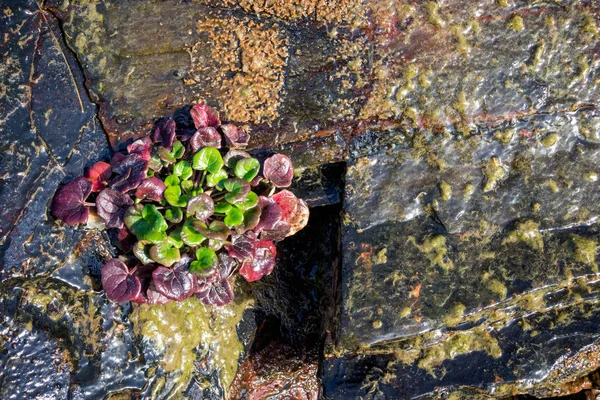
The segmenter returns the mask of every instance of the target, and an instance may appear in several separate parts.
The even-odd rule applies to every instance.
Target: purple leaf
[[[140,294],[141,286],[140,279],[132,274],[132,273],[123,262],[118,259],[114,258],[105,263],[102,268],[101,273],[101,279],[103,288],[110,300],[117,302],[125,302],[135,299]]]
[[[261,240],[272,241],[280,241],[287,237],[291,227],[289,222],[283,220],[279,220],[271,229],[266,229],[262,230],[260,236]]]
[[[107,228],[116,228],[120,229],[124,227],[123,216],[127,208],[133,204],[133,202],[129,196],[108,188],[101,191],[97,197],[96,202],[97,213],[104,221]]]
[[[228,279],[233,273],[235,269],[238,265],[237,261],[225,253],[219,253],[219,262],[217,266],[217,273],[210,277],[198,280],[197,284],[196,297],[205,304],[211,306],[223,306],[234,300],[234,292]]]
[[[214,211],[214,201],[209,195],[202,193],[192,198],[188,201],[187,210],[187,214],[194,215],[198,220],[202,221],[206,221],[209,217],[213,215]]]
[[[190,113],[193,119],[196,129],[207,127],[218,127],[221,123],[218,112],[211,107],[205,104],[198,104],[191,108]]]
[[[52,201],[51,210],[52,214],[63,221],[70,226],[86,222],[89,216],[89,211],[84,204],[85,201],[90,194],[93,186],[89,180],[83,177],[79,177],[60,188],[56,193]]]
[[[189,272],[188,267],[192,259],[185,255],[182,259],[170,268],[159,266],[153,273],[153,281],[156,287],[157,292],[170,299],[178,301],[181,301],[191,296],[196,290],[196,277]]]
[[[268,230],[273,228],[276,223],[280,221],[282,216],[282,212],[281,208],[272,198],[263,196],[259,196],[259,206],[261,210],[260,219],[254,230],[257,233],[264,229]]]
[[[218,255],[219,261],[217,267],[218,275],[220,279],[228,279],[233,273],[239,264],[235,259],[231,257],[226,253],[223,252]]]
[[[127,151],[131,154],[139,154],[143,159],[147,161],[151,159],[152,144],[152,140],[147,136],[133,142],[133,143],[127,146]]]
[[[249,134],[248,134],[242,129],[233,124],[225,124],[221,125],[221,129],[224,135],[227,145],[232,148],[243,148],[247,146],[250,138]]]
[[[111,165],[113,165],[113,172],[120,174],[109,182],[112,188],[123,193],[136,188],[146,179],[148,167],[148,161],[143,159],[141,155],[137,154],[131,154],[115,161],[111,160]]]
[[[215,128],[211,127],[206,127],[202,128],[199,128],[190,139],[190,143],[192,150],[194,153],[204,147],[208,147],[221,148],[222,137]]]
[[[147,303],[150,304],[165,304],[171,301],[169,298],[163,295],[159,292],[158,292],[154,283],[155,282],[151,282],[146,292],[147,299]]]
[[[292,181],[294,172],[291,160],[287,156],[280,154],[275,154],[264,161],[263,169],[265,178],[269,179],[276,187],[289,187]]]
[[[249,282],[255,281],[272,272],[276,263],[276,248],[272,241],[258,241],[256,245],[255,254],[253,259],[244,261],[239,273]]]
[[[111,159],[110,162],[111,167],[113,167],[113,168],[118,165],[122,160],[126,158],[126,155],[121,153],[115,153]]]
[[[230,283],[227,279],[225,279],[212,283],[203,282],[198,284],[198,289],[195,296],[206,305],[211,306],[223,306],[232,302],[234,298],[234,293]]]
[[[247,259],[252,259],[254,256],[256,240],[245,235],[233,234],[231,240],[231,245],[225,246],[230,256],[239,261],[242,262]]]
[[[176,125],[174,119],[163,119],[156,123],[155,127],[152,134],[152,138],[153,142],[159,142],[164,147],[170,150],[172,146],[175,139],[176,129]]]
[[[101,190],[107,186],[107,182],[112,174],[112,170],[110,164],[100,161],[91,166],[85,173],[85,177],[92,182],[92,191],[96,192]]]
[[[135,194],[136,198],[141,199],[148,199],[154,201],[159,202],[163,200],[163,193],[166,188],[166,186],[163,181],[156,177],[151,177],[144,180],[137,188]]]

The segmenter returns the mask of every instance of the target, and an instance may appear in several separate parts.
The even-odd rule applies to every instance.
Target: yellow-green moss
[[[588,171],[584,176],[585,179],[590,182],[596,182],[598,179],[598,174],[594,171]]]
[[[550,147],[554,145],[558,140],[559,137],[558,134],[554,133],[550,133],[546,135],[545,135],[541,142],[545,147]]]
[[[508,24],[507,27],[515,31],[520,31],[524,29],[524,22],[521,16],[517,15],[516,15],[511,18],[511,19]]]
[[[440,28],[444,26],[444,22],[440,16],[439,13],[439,6],[437,2],[433,1],[428,1],[430,2],[427,2],[426,6],[428,13],[427,17],[427,21],[437,27]]]
[[[451,197],[452,193],[452,189],[450,185],[446,182],[442,180],[439,185],[440,196],[441,200],[446,201],[448,201]]]
[[[508,129],[500,130],[495,132],[494,135],[494,139],[495,139],[502,143],[509,143],[512,139],[515,133],[515,129]]]
[[[507,295],[507,287],[501,282],[497,279],[493,278],[487,282],[487,288],[492,292],[498,295],[501,299],[505,299]]]
[[[472,195],[474,193],[475,187],[472,183],[468,183],[465,187],[465,188],[463,192],[463,196],[465,200],[468,200]]]
[[[462,303],[455,303],[447,315],[444,316],[443,321],[446,326],[450,327],[455,326],[460,323],[463,318],[466,308]]]
[[[573,258],[578,261],[594,267],[597,271],[597,265],[595,261],[598,248],[598,242],[592,238],[589,238],[577,235],[572,235],[571,240],[573,247]]]
[[[491,336],[488,331],[480,328],[469,331],[462,331],[456,332],[446,339],[429,347],[424,350],[424,355],[418,362],[418,367],[427,370],[431,375],[435,377],[435,367],[442,365],[444,361],[452,359],[459,355],[475,351],[483,351],[495,358],[501,357],[502,352],[497,340]]]
[[[519,222],[516,226],[514,230],[510,232],[502,242],[505,245],[520,242],[526,243],[528,245],[532,248],[543,252],[544,245],[542,236],[539,230],[539,225],[533,221],[527,220],[528,221]]]
[[[192,377],[198,350],[205,354],[210,353],[209,361],[214,369],[219,370],[223,387],[227,389],[230,385],[237,371],[239,358],[243,350],[243,346],[237,335],[236,327],[242,318],[243,311],[251,305],[252,301],[248,299],[244,299],[225,307],[211,308],[204,305],[194,297],[181,302],[173,302],[163,305],[143,305],[135,307],[131,317],[136,333],[141,335],[147,340],[151,341],[156,348],[163,353],[161,360],[162,366],[167,373],[172,373],[177,382],[176,386],[178,391],[184,390]]]
[[[554,180],[550,180],[552,179],[545,181],[545,185],[554,193],[558,193],[560,190],[560,189],[557,182]]]
[[[506,171],[499,158],[495,157],[492,157],[483,169],[483,173],[485,180],[483,191],[485,192],[493,190],[497,187],[498,181],[502,179],[506,175]]]
[[[444,269],[448,270],[452,268],[453,266],[452,260],[448,259],[445,260],[447,253],[446,241],[446,237],[442,235],[434,235],[426,238],[421,246],[415,244],[422,252],[426,254],[431,263],[432,266],[438,265]],[[414,244],[414,239],[410,238],[412,239]]]

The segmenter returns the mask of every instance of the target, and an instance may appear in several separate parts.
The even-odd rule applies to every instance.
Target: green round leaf
[[[175,242],[172,238],[168,237],[163,241],[155,245],[150,248],[150,255],[153,260],[158,263],[167,267],[169,267],[176,262],[180,260],[180,254],[179,250],[176,246]]]
[[[180,184],[180,180],[178,176],[171,174],[173,175],[169,175],[165,178],[164,182],[166,187],[173,186],[177,186]]]
[[[218,258],[214,250],[206,247],[200,247],[196,252],[196,261],[191,262],[189,270],[198,276],[203,277],[207,277],[215,273],[215,270],[218,263]]]
[[[211,173],[216,173],[224,166],[224,162],[220,153],[216,148],[208,147],[204,147],[194,155],[192,161],[192,165],[193,169],[200,170],[204,171],[205,170]]]
[[[165,190],[163,194],[164,197],[171,206],[178,207],[185,207],[189,198],[188,196],[182,194],[180,186],[168,186]]]
[[[172,163],[176,162],[176,158],[173,155],[167,148],[160,146],[157,151],[159,156],[161,160],[168,164],[172,164]]]
[[[250,191],[250,184],[246,181],[240,178],[231,178],[224,181],[224,188],[229,192],[225,196],[226,201],[232,204],[237,203],[245,199],[247,195]]]
[[[206,238],[194,227],[192,219],[188,219],[182,227],[180,235],[181,239],[186,245],[194,247],[200,245]]]
[[[133,247],[133,252],[136,257],[142,264],[146,265],[154,262],[150,256],[149,249],[150,251],[150,243],[147,241],[137,241]]]
[[[195,188],[197,189],[193,189],[190,193],[190,196],[193,197],[197,196],[198,195],[203,193],[204,192],[202,188]]]
[[[182,221],[183,217],[183,213],[181,209],[177,207],[172,208],[168,209],[165,212],[165,219],[173,223],[178,223]]]
[[[183,144],[180,141],[176,140],[173,144],[172,151],[171,149],[171,154],[174,158],[178,159],[182,158],[185,152],[185,148]]]
[[[214,220],[208,227],[203,223],[199,221],[193,221],[194,228],[204,236],[210,239],[226,240],[231,233],[231,232],[224,222],[216,220]]]
[[[146,240],[152,243],[161,243],[166,237],[166,231],[168,226],[164,218],[154,205],[150,204],[143,206],[140,204],[136,204],[136,205],[129,207],[125,213],[124,220],[125,224],[134,235],[140,240]]]
[[[180,177],[182,180],[186,180],[190,178],[192,175],[193,171],[189,162],[184,160],[177,162],[173,168],[173,174]]]
[[[187,191],[192,189],[194,184],[191,180],[185,180],[181,182],[181,188]]]
[[[156,172],[157,172],[161,170],[163,166],[163,163],[161,159],[158,154],[154,153],[153,153],[150,158],[148,166],[150,167],[148,168]]]
[[[251,181],[253,179],[257,176],[260,169],[260,163],[257,159],[253,158],[245,158],[238,161],[235,166],[234,173],[237,177],[243,179],[247,181]]]
[[[172,239],[175,246],[175,247],[179,248],[183,247],[184,244],[181,238],[181,236],[182,226],[179,226],[167,235]]]
[[[227,226],[231,227],[239,225],[243,222],[243,212],[239,209],[237,207],[233,207],[227,214],[227,215],[224,220],[224,222]]]
[[[227,173],[223,168],[215,173],[208,174],[207,178],[206,179],[206,183],[209,187],[213,187],[217,186],[220,182],[228,178],[228,174]]]
[[[236,203],[236,205],[239,209],[244,210],[244,211],[254,207],[258,204],[259,199],[257,194],[255,193],[256,192],[250,191],[246,197],[245,199],[238,203]]]
[[[214,211],[215,213],[224,214],[228,213],[231,209],[232,207],[232,205],[226,202],[222,202],[217,204],[214,206]]]

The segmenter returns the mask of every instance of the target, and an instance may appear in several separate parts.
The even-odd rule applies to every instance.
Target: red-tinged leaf
[[[228,146],[232,148],[245,148],[248,144],[251,135],[248,134],[242,129],[233,124],[225,124],[221,125],[221,129],[224,135],[225,140]]]
[[[197,291],[195,295],[203,304],[210,306],[223,306],[232,302],[234,298],[233,288],[227,279],[226,279],[213,283],[199,283]]]
[[[216,127],[220,126],[221,122],[217,111],[211,107],[205,104],[198,104],[193,107],[190,111],[194,124],[197,129],[207,127]]]
[[[231,240],[231,245],[225,246],[230,256],[235,259],[241,262],[248,259],[252,259],[254,256],[256,243],[257,243],[256,239],[252,238],[246,235],[233,234]]]
[[[103,219],[107,228],[116,228],[120,229],[124,227],[123,218],[124,214],[127,208],[133,204],[133,202],[129,196],[108,188],[101,191],[97,197],[96,202],[96,207],[98,215]]]
[[[148,137],[144,137],[135,141],[131,144],[127,146],[127,151],[131,154],[139,154],[144,160],[149,161],[151,157],[152,147],[152,140]]]
[[[285,189],[271,196],[272,199],[281,207],[282,213],[282,220],[289,221],[292,214],[294,214],[296,209],[298,205],[298,198],[291,192]]]
[[[163,194],[166,187],[163,181],[156,177],[151,177],[144,180],[137,188],[135,194],[136,198],[141,199],[148,199],[154,201],[159,202],[163,200]]]
[[[289,217],[290,229],[286,235],[287,236],[293,235],[302,229],[307,225],[310,213],[307,203],[303,199],[299,199],[296,209]]]
[[[187,214],[194,215],[198,220],[202,221],[206,221],[209,217],[213,215],[214,211],[214,202],[212,198],[208,195],[203,193],[193,197],[188,201],[187,208]]]
[[[164,147],[170,150],[172,146],[175,139],[176,131],[176,122],[172,119],[163,119],[156,123],[152,134],[152,138],[153,142],[158,142]]]
[[[193,153],[205,147],[221,148],[222,137],[217,130],[213,127],[206,127],[202,128],[199,128],[190,139],[189,142]]]
[[[287,156],[280,154],[275,154],[265,160],[263,167],[264,171],[264,176],[269,180],[277,187],[289,187],[292,181],[294,172],[292,162]]]
[[[86,222],[89,216],[89,209],[83,204],[92,191],[92,183],[84,177],[79,177],[60,188],[56,193],[52,201],[51,210],[52,214],[63,221],[70,226]]]
[[[102,268],[101,273],[101,279],[103,288],[109,299],[116,302],[125,302],[137,298],[140,293],[141,285],[139,278],[133,274],[123,262],[118,259],[114,258],[105,263]]]
[[[137,154],[131,154],[115,162],[111,161],[114,170],[112,171],[120,175],[113,178],[109,183],[112,188],[122,193],[125,193],[136,188],[146,179],[148,167],[148,161],[143,159],[141,155]]]
[[[264,178],[260,175],[258,175],[251,181],[250,182],[251,186],[256,187],[254,186],[258,186],[261,183]]]
[[[107,186],[107,182],[112,174],[112,170],[110,164],[101,161],[96,163],[86,170],[85,176],[92,184],[92,191],[96,192],[101,190]]]
[[[189,272],[188,267],[192,259],[185,255],[182,259],[170,268],[159,266],[153,273],[153,281],[158,292],[164,296],[172,300],[181,301],[191,296],[196,290],[196,277]]]
[[[280,206],[270,197],[260,196],[258,205],[261,210],[260,219],[254,230],[257,233],[264,229],[266,230],[273,229],[276,223],[280,221],[282,217],[282,211]]]
[[[289,236],[293,235],[306,226],[310,214],[308,206],[304,200],[298,198],[291,192],[284,189],[270,197],[282,208],[282,220],[288,222],[290,227],[286,235]]]
[[[239,272],[248,282],[253,282],[272,272],[276,264],[276,248],[272,241],[258,241],[256,244],[255,254],[253,260],[246,260],[242,265]]]

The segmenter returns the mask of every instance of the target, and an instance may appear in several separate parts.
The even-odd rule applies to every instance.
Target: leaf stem
[[[83,205],[86,206],[91,207],[95,207],[96,205],[96,203],[87,202],[83,202]]]

